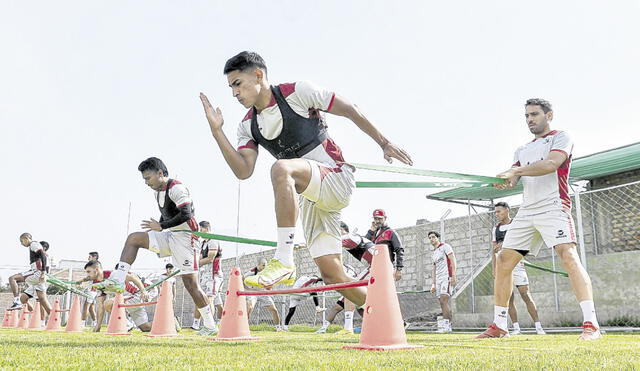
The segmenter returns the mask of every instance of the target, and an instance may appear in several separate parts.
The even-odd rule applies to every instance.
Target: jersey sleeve
[[[35,253],[41,250],[43,250],[44,252],[42,245],[39,243],[35,241],[34,241],[29,245],[30,251],[31,251]]]
[[[443,249],[443,250],[446,256],[447,255],[454,253],[453,249],[452,248],[449,244],[444,244]]]
[[[551,147],[550,151],[559,151],[565,153],[568,158],[571,154],[573,149],[573,142],[569,135],[565,131],[561,131],[553,137],[552,147]]]
[[[192,200],[189,193],[188,189],[182,184],[176,184],[169,189],[169,197],[179,208],[185,205],[192,203]]]
[[[497,242],[496,235],[496,227],[495,227],[491,229],[492,242]]]
[[[513,162],[512,166],[521,166],[519,157],[520,149],[519,147],[514,153]]]
[[[305,107],[309,109],[318,109],[324,111],[328,111],[332,106],[335,97],[335,93],[320,87],[308,81],[298,81],[295,86],[295,94],[290,99],[296,100],[301,107]]]
[[[242,149],[249,148],[257,150],[258,148],[257,144],[251,134],[250,126],[251,118],[247,119],[246,116],[244,121],[238,126],[237,135],[237,148],[238,150]]]

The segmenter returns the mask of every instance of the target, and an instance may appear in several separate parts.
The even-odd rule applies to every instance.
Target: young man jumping
[[[543,244],[555,248],[568,274],[572,287],[583,313],[583,331],[579,340],[595,340],[601,337],[593,300],[591,280],[579,259],[576,247],[576,239],[571,212],[571,202],[568,182],[573,146],[573,142],[566,132],[550,129],[550,123],[553,118],[552,106],[548,101],[541,99],[528,99],[525,104],[525,117],[529,130],[534,136],[533,140],[516,150],[512,167],[497,176],[508,181],[504,184],[495,185],[499,189],[513,188],[522,178],[524,187],[523,202],[506,235],[496,261],[494,322],[477,338],[494,338],[508,336],[507,327],[508,302],[512,292],[513,281],[512,272],[520,260],[529,252],[536,255]]]
[[[141,225],[147,232],[134,232],[128,236],[115,271],[109,278],[93,286],[102,291],[124,291],[124,282],[132,264],[136,259],[139,249],[147,249],[156,253],[161,257],[173,256],[173,264],[181,270],[180,274],[185,287],[189,293],[201,314],[204,323],[199,332],[200,335],[209,336],[216,334],[218,330],[213,317],[209,301],[199,285],[198,278],[198,263],[197,238],[192,233],[179,231],[184,230],[197,231],[198,226],[194,216],[194,209],[192,200],[188,189],[179,181],[168,177],[168,169],[162,161],[154,156],[143,161],[138,167],[146,184],[154,191],[155,198],[161,214],[159,222],[153,219],[143,221]]]
[[[226,61],[224,71],[233,95],[249,111],[239,126],[237,148],[232,145],[222,130],[224,122],[221,110],[212,106],[204,93],[200,96],[212,134],[230,168],[239,179],[247,179],[253,174],[258,154],[258,146],[262,146],[277,159],[271,168],[271,181],[273,188],[278,231],[276,254],[261,273],[244,280],[247,285],[258,287],[271,287],[279,283],[291,284],[295,283],[295,266],[293,256],[295,228],[299,210],[302,215],[302,223],[307,245],[325,283],[331,284],[351,281],[342,268],[339,222],[341,210],[348,205],[355,185],[352,166],[345,163],[340,149],[328,135],[324,112],[348,118],[381,147],[385,159],[390,162],[395,158],[406,164],[412,164],[410,156],[383,136],[356,106],[337,94],[303,81],[271,86],[268,80],[266,63],[257,53],[244,51]],[[349,288],[340,292],[357,305],[364,304],[366,293],[364,288]]]

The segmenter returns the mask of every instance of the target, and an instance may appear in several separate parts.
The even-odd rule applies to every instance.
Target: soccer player
[[[297,305],[308,297],[304,296],[293,295],[289,297],[289,310],[285,318],[285,323],[283,327],[284,332],[289,330],[288,326],[291,320],[296,311]],[[310,286],[322,281],[322,279],[314,275],[309,276],[303,275],[297,279],[292,288],[302,288]],[[319,305],[318,297],[316,292],[311,292],[310,295],[311,296],[315,306],[315,313],[321,313],[326,309]]]
[[[83,304],[81,317],[83,328],[89,315],[94,322],[96,321],[96,313],[94,304],[97,296],[97,289],[91,288],[86,292],[90,297],[85,299]],[[99,261],[99,253],[94,251],[95,252],[89,252],[88,261]],[[79,283],[85,282],[85,280],[80,280]]]
[[[163,279],[167,277],[171,276],[174,270],[174,265],[171,263],[167,263],[165,266],[165,272],[164,272],[160,275],[160,279]],[[176,286],[176,282],[175,277],[167,278],[167,282],[171,283],[173,302],[175,303],[177,291]]]
[[[513,281],[527,307],[528,312],[534,321],[537,334],[544,335],[545,333],[539,320],[536,305],[529,291],[529,280],[522,259],[516,266],[513,271]],[[506,202],[498,202],[495,206],[495,213],[498,223],[492,231],[492,242],[493,246],[492,261],[492,271],[495,278],[496,255],[502,248],[503,241],[512,221],[509,214],[510,208]],[[519,335],[521,332],[517,316],[517,311],[514,301],[514,293],[512,293],[509,302],[509,308],[508,312],[512,320],[514,330],[511,333],[511,335]]]
[[[226,61],[224,71],[234,96],[248,111],[239,127],[237,149],[230,143],[222,128],[224,122],[220,108],[214,109],[204,94],[200,96],[212,134],[229,166],[239,179],[247,179],[253,174],[258,154],[258,146],[262,146],[277,159],[271,168],[271,181],[274,193],[278,236],[275,256],[261,273],[247,278],[246,284],[257,287],[271,287],[278,283],[293,284],[295,280],[295,267],[293,255],[295,228],[299,210],[302,215],[302,223],[307,245],[325,283],[332,284],[351,281],[342,268],[339,223],[341,210],[348,205],[354,186],[354,168],[345,162],[340,149],[328,135],[324,112],[348,118],[381,147],[384,158],[390,162],[395,158],[406,164],[413,164],[407,153],[390,142],[360,111],[355,105],[333,92],[304,81],[271,86],[268,80],[266,63],[257,53],[244,51]],[[364,288],[341,289],[342,294],[358,305],[364,305],[366,293]]]
[[[147,292],[144,285],[138,276],[128,272],[125,278],[125,285],[124,298],[126,304],[140,304],[148,301],[150,296]],[[105,312],[111,312],[114,300],[113,298],[107,298],[106,292],[98,288],[97,303],[97,319],[93,329],[94,332],[99,332],[103,323]],[[86,277],[95,283],[98,283],[110,278],[115,271],[107,270],[103,270],[101,263],[96,260],[87,262],[84,268],[87,275]],[[148,315],[144,307],[127,307],[125,309],[137,327],[143,332],[150,332],[153,323],[148,319]]]
[[[380,209],[376,209],[373,213],[373,220],[370,229],[365,236],[365,238],[373,242],[374,245],[379,244],[384,244],[388,246],[391,260],[395,265],[394,277],[396,281],[400,280],[402,276],[401,271],[403,267],[404,249],[400,240],[396,232],[389,227],[386,222],[387,216],[384,210]]]
[[[276,331],[282,331],[283,329],[280,323],[280,316],[273,299],[271,296],[251,296],[247,298],[247,317],[249,318],[254,308],[258,305],[265,306],[272,316],[272,318]],[[263,270],[264,270],[267,264],[267,260],[264,258],[259,258],[256,266],[244,274],[245,279],[246,281],[246,277],[254,276]]]
[[[525,104],[525,118],[530,132],[534,135],[534,139],[516,150],[512,167],[497,176],[506,179],[506,183],[495,185],[499,189],[513,188],[522,178],[524,187],[523,202],[518,211],[504,240],[496,261],[494,322],[477,338],[492,338],[508,336],[507,327],[507,308],[512,289],[512,272],[520,260],[529,253],[536,255],[543,244],[555,249],[568,273],[572,288],[576,296],[583,313],[583,331],[579,340],[596,340],[602,337],[599,327],[594,306],[591,281],[578,256],[572,217],[568,182],[573,146],[570,136],[565,131],[551,130],[550,123],[553,118],[552,106],[548,101],[541,99],[528,99]]]
[[[17,274],[13,275],[9,277],[9,285],[13,294],[14,298],[12,305],[7,310],[17,310],[22,308],[23,304],[26,304],[30,298],[37,297],[42,309],[48,314],[50,314],[51,306],[47,298],[46,292],[48,287],[46,280],[46,276],[49,271],[49,261],[47,251],[50,245],[45,241],[34,241],[31,233],[22,233],[19,238],[22,246],[29,248],[30,270]],[[27,287],[21,296],[19,291],[18,282],[25,282]],[[42,317],[44,322],[44,316]]]
[[[337,300],[334,306],[326,315],[323,321],[322,327],[315,331],[318,334],[324,334],[337,315],[344,310],[344,320],[343,329],[335,333],[337,335],[348,335],[354,333],[353,323],[354,313],[356,310],[356,306],[343,296]],[[348,276],[357,280],[359,277],[364,278],[369,274],[369,267],[358,273],[352,266],[345,264],[344,269]],[[362,308],[357,308],[357,310],[361,317],[363,316],[364,312]]]
[[[201,242],[200,251],[200,258],[199,263],[200,269],[199,273],[200,277],[200,284],[208,299],[211,305],[214,305],[216,310],[216,317],[218,321],[221,319],[223,304],[221,294],[221,290],[224,277],[221,267],[222,250],[218,242],[214,240],[205,239]],[[211,229],[210,222],[202,220],[199,224],[201,232],[207,233],[211,233]],[[200,313],[196,310],[194,314],[192,329],[199,329],[200,325]]]
[[[434,249],[432,254],[433,270],[432,275],[433,281],[430,292],[434,293],[439,300],[443,316],[443,329],[437,331],[448,333],[452,332],[452,313],[450,305],[450,297],[452,292],[452,288],[457,284],[457,274],[456,276],[457,265],[454,253],[452,248],[449,244],[440,242],[440,233],[431,230],[428,234],[428,238]]]
[[[211,308],[206,296],[199,286],[198,276],[197,237],[191,233],[180,231],[185,230],[196,231],[198,227],[194,215],[194,206],[188,190],[180,181],[169,178],[167,168],[163,161],[155,157],[151,157],[141,162],[138,168],[146,184],[154,191],[154,195],[161,214],[160,220],[151,219],[143,221],[141,225],[147,232],[135,232],[129,235],[121,254],[120,261],[112,275],[103,282],[96,284],[96,288],[106,291],[124,291],[124,281],[140,249],[147,249],[156,253],[161,257],[172,256],[174,265],[180,268],[183,283],[193,300],[203,319],[204,325],[200,328],[199,335],[206,336],[216,335],[218,329],[213,317]]]

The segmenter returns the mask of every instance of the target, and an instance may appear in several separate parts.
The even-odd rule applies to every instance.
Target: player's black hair
[[[429,231],[427,235],[428,237],[433,234],[434,235],[439,238],[441,237],[439,233],[435,231]]]
[[[44,251],[48,251],[49,247],[50,247],[48,242],[46,241],[41,241],[38,243],[40,243],[44,250]]]
[[[531,99],[526,100],[525,107],[529,105],[536,105],[540,106],[545,114],[551,111],[553,111],[551,103],[549,101],[539,98],[531,98]]]
[[[99,253],[95,251],[91,252],[90,251],[88,255],[97,258],[95,259],[99,259]]]
[[[30,233],[24,232],[26,233],[22,233],[20,236],[20,239],[24,238],[28,238],[32,239],[32,235]]]
[[[225,64],[224,69],[224,73],[225,75],[233,71],[238,71],[242,72],[250,68],[260,68],[267,72],[267,68],[264,59],[258,54],[254,52],[247,51],[243,51],[229,59]]]
[[[88,269],[87,268],[96,266],[97,267],[101,267],[101,263],[100,262],[96,260],[97,261],[89,261],[85,264],[84,269]]]
[[[202,228],[210,228],[210,222],[206,221],[205,222],[204,220],[199,222],[199,226]]]
[[[347,224],[341,221],[340,224],[340,228],[346,231],[347,232],[349,232],[349,228]]]
[[[499,207],[497,206],[503,207],[507,209],[510,209],[510,205],[509,207],[508,203],[504,202],[499,202],[495,204],[495,207]]]
[[[169,263],[167,263],[165,267],[165,269],[174,268],[173,264]]]
[[[168,171],[166,166],[161,159],[155,157],[151,157],[143,161],[142,161],[138,167],[138,170],[141,172],[148,170],[156,171],[161,170],[164,176],[168,176]]]

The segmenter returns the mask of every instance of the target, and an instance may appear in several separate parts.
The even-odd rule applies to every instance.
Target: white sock
[[[353,318],[354,312],[352,311],[345,311],[344,316],[344,329],[347,330],[353,330]]]
[[[198,308],[198,310],[201,315],[201,319],[203,322],[204,326],[211,329],[216,327],[216,326],[211,309],[209,305],[204,306],[206,307]]]
[[[443,327],[444,329],[448,329],[450,325],[450,320],[448,319],[443,319]]]
[[[520,331],[520,327],[518,322],[514,322],[513,325],[514,330],[516,331]]]
[[[46,325],[46,321],[45,320],[41,320],[41,326],[45,327]]]
[[[20,304],[20,296],[15,296],[14,299],[14,303],[19,304]]]
[[[194,318],[193,323],[193,327],[199,327],[200,325],[200,319],[198,318]]]
[[[287,266],[294,266],[294,259],[293,254],[294,246],[293,242],[295,234],[295,227],[278,227],[278,235],[277,246],[274,258],[278,260],[283,264]]]
[[[599,328],[599,325],[597,321],[594,303],[592,300],[586,300],[588,301],[583,301],[579,303],[583,313],[584,322],[590,322],[597,328]]]
[[[496,306],[494,306],[494,322],[496,326],[505,331],[507,331],[508,327],[507,322],[507,315],[508,307]]]
[[[81,327],[85,327],[86,325],[86,320],[82,320],[81,323]]]
[[[535,326],[536,330],[542,330],[542,327],[541,322],[535,322]]]
[[[322,328],[326,329],[330,326],[330,322],[326,320],[323,320],[323,323]]]
[[[126,276],[130,269],[130,264],[120,261],[117,266],[116,270],[112,271],[110,278],[116,281],[121,283],[125,281]]]

